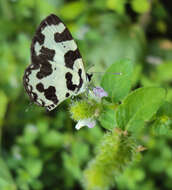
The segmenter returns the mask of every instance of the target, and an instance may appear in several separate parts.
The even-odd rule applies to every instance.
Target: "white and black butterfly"
[[[87,74],[84,69],[83,61],[77,46],[71,34],[67,28],[59,18],[55,15],[51,14],[42,21],[35,34],[32,41],[31,48],[31,58],[32,64],[28,66],[26,70],[23,78],[24,86],[31,100],[42,107],[46,107],[48,111],[52,110],[63,101],[69,97],[77,95],[85,91],[87,87],[92,75]]]

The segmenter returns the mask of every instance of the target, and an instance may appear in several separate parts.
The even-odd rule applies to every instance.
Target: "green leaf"
[[[166,93],[165,89],[157,87],[143,87],[145,88],[140,88],[134,91],[127,96],[123,102],[118,108],[116,114],[117,123],[120,128],[133,131],[136,128],[143,126],[144,122],[145,121],[150,119],[156,112],[163,102],[165,98]]]
[[[38,136],[38,131],[36,127],[37,126],[31,125],[33,124],[29,124],[25,127],[24,131],[24,135],[21,137],[23,137],[22,141],[23,139],[22,143],[26,144],[30,144],[34,143],[34,142]]]
[[[156,119],[151,125],[153,134],[156,135],[168,135],[168,133],[171,133],[172,125],[172,104],[169,102],[165,101],[159,109],[156,114],[155,120]]]
[[[106,107],[101,115],[100,114],[99,120],[101,124],[104,128],[109,130],[113,130],[116,125],[115,114],[115,110],[112,108]]]
[[[152,129],[152,133],[155,135],[168,135],[168,133],[171,133],[172,125],[172,120],[167,117],[164,116],[159,118],[155,121],[154,121],[152,125],[151,124]]]
[[[93,1],[92,2],[92,7],[96,8],[98,10],[105,10],[106,8],[106,1],[104,0],[95,0]]]
[[[132,77],[132,86],[134,86],[139,82],[142,71],[142,65],[141,64],[137,64],[134,66],[134,70],[133,73],[134,73]]]
[[[159,65],[157,65],[156,70],[156,71],[152,73],[152,78],[156,80],[156,81],[163,82],[170,82],[171,80],[172,63],[172,61],[167,61]]]
[[[132,0],[131,5],[134,11],[138,13],[144,13],[148,11],[149,11],[150,7],[150,2],[147,0]]]
[[[67,171],[67,173],[73,176],[75,177],[73,178],[80,179],[81,175],[82,177],[81,170],[82,169],[80,169],[77,161],[76,158],[75,159],[72,155],[65,153],[67,152],[63,152],[62,155],[63,163],[64,161],[64,166]]]
[[[131,78],[133,71],[133,66],[131,62],[132,61],[126,60],[120,60],[122,61],[118,61],[113,64],[108,68],[103,77],[101,82],[101,86],[105,89],[104,90],[108,92],[108,94],[112,99],[112,101],[117,102],[121,100],[127,95],[130,90],[131,86]],[[121,75],[115,75],[112,73],[121,73]]]
[[[165,101],[159,109],[156,115],[158,116],[162,116],[165,115],[172,118],[172,103]]]
[[[24,164],[24,166],[29,174],[30,174],[30,176],[34,178],[38,177],[41,173],[42,169],[42,165],[43,165],[41,160],[35,159],[30,159],[32,158],[28,159],[27,159]]]
[[[125,5],[127,1],[125,0],[107,0],[107,6],[109,9],[114,10],[120,14],[123,14],[125,11]]]
[[[48,133],[43,135],[41,141],[42,139],[42,143],[45,145],[43,146],[50,147],[58,147],[62,145],[63,143],[63,137],[61,133],[57,132],[57,131],[52,129],[51,131],[50,129]]]
[[[107,68],[112,64],[113,64],[115,60],[121,60],[125,58],[129,59],[134,63],[138,63],[139,61],[137,60],[142,60],[145,53],[146,47],[146,41],[144,31],[139,27],[135,25],[128,28],[128,30],[122,30],[124,29],[119,30],[117,29],[121,24],[125,26],[128,22],[124,19],[118,16],[113,14],[108,16],[109,15],[102,16],[99,18],[101,23],[101,29],[105,34],[106,38],[101,38],[98,43],[95,42],[95,38],[91,40],[93,44],[93,46],[91,49],[89,45],[85,49],[88,51],[81,51],[87,55],[88,62],[91,62],[95,64],[94,68],[93,68],[89,70],[95,72],[100,72],[105,71],[105,68]],[[95,86],[96,85],[100,85],[100,76],[96,75],[95,74],[93,78]],[[102,36],[98,30],[97,31],[98,35]],[[134,73],[134,75],[138,75],[135,72]]]
[[[0,189],[3,190],[16,190],[16,186],[15,185],[8,169],[6,165],[2,159],[0,157]]]
[[[76,158],[75,159],[79,165],[82,164],[83,160],[86,161],[87,161],[90,155],[89,154],[89,150],[88,145],[82,142],[79,143],[76,141],[75,140],[71,147],[72,156]],[[79,150],[81,151],[78,151]]]
[[[64,7],[60,9],[60,15],[65,19],[73,20],[74,19],[80,15],[84,10],[85,8],[85,4],[82,2],[72,2],[70,3],[69,3],[65,5],[64,6]]]
[[[43,19],[43,17],[44,17],[49,14],[54,13],[56,13],[57,9],[57,7],[58,5],[53,3],[52,1],[48,3],[48,1],[37,0],[36,3],[34,0],[34,7],[36,4],[37,8],[37,11],[39,16]],[[22,10],[23,9],[25,8],[26,10],[26,6],[21,6]],[[32,14],[32,11],[30,11],[30,14]],[[60,1],[56,1],[57,3]],[[26,2],[25,0],[24,2]],[[33,18],[35,18],[34,16]]]
[[[3,91],[0,91],[0,127],[2,124],[3,120],[6,110],[8,101],[7,97]]]

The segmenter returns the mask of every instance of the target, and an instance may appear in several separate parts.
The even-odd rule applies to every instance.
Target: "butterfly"
[[[91,79],[92,75],[85,72],[82,58],[76,43],[73,38],[70,32],[60,18],[53,14],[51,14],[42,21],[37,29],[35,34],[32,40],[31,47],[31,63],[26,69],[23,78],[23,82],[25,89],[31,100],[40,106],[45,107],[49,112],[55,108],[63,101],[71,96],[75,96],[86,91],[87,86]]]

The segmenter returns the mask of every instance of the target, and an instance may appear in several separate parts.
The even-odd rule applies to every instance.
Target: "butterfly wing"
[[[72,95],[76,95],[80,93],[85,89],[86,81],[86,75],[84,70],[82,58],[76,44],[67,28],[59,18],[52,14],[46,18],[42,21],[35,34],[32,41],[31,48],[31,58],[32,64],[28,66],[25,72],[23,79],[25,88],[31,100],[41,106],[45,107],[49,110],[53,109],[64,100]]]

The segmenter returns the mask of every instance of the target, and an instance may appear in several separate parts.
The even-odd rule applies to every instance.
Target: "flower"
[[[100,87],[97,87],[93,88],[93,91],[94,95],[98,97],[98,98],[107,97],[108,95],[106,91],[104,91],[104,89]]]
[[[96,121],[92,118],[87,118],[89,119],[85,119],[79,120],[75,127],[77,130],[78,130],[83,127],[86,126],[90,128],[92,128],[96,125]]]
[[[105,92],[103,88],[99,87],[95,87],[92,91],[90,89],[89,92],[89,99],[86,99],[74,102],[70,107],[71,118],[78,122],[75,127],[78,130],[83,127],[86,126],[90,128],[93,128],[96,124],[96,120],[100,114],[102,110],[101,99],[103,97],[108,96],[107,92]]]
[[[72,103],[70,107],[71,118],[76,121],[82,120],[85,119],[91,118],[97,115],[98,112],[99,114],[100,107],[99,109],[100,105],[96,102],[98,101],[93,100],[89,99],[91,100],[85,99],[87,100],[83,100],[77,101]]]

